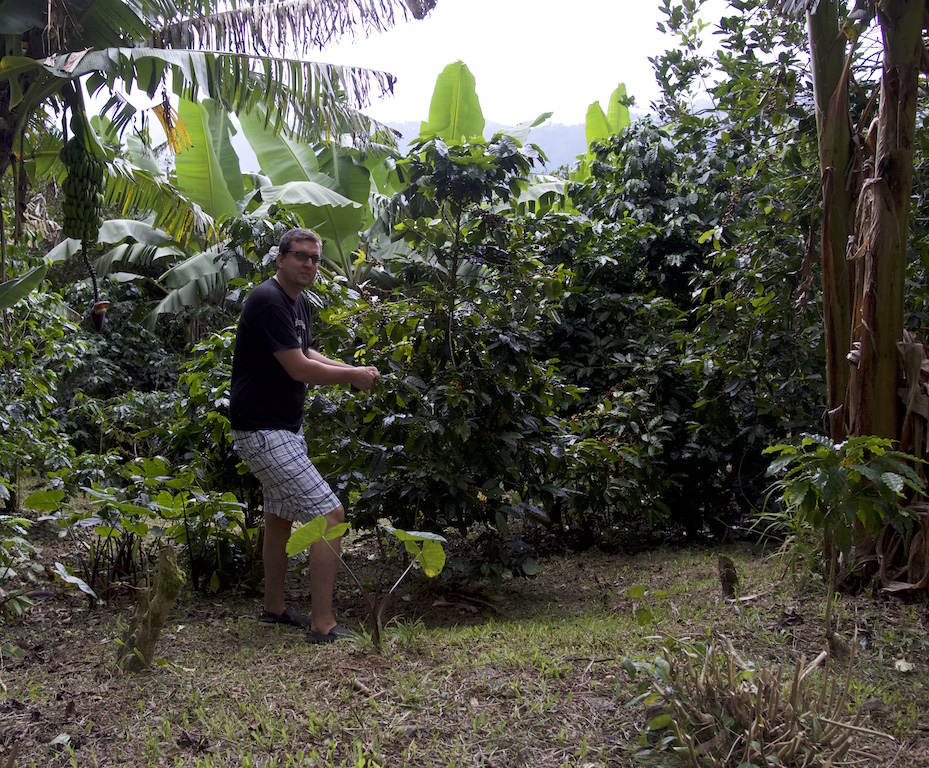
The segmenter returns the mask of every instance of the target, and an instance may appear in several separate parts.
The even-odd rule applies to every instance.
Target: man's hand
[[[368,366],[355,368],[353,372],[354,376],[352,384],[363,392],[367,392],[376,384],[380,377],[380,374],[377,368],[373,366]]]

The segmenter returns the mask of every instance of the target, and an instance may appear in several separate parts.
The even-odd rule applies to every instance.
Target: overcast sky
[[[604,104],[618,84],[624,82],[638,109],[646,111],[659,94],[649,59],[668,49],[674,40],[660,33],[655,26],[666,17],[659,11],[660,0],[440,0],[425,21],[411,21],[368,39],[332,46],[311,57],[332,64],[349,64],[387,71],[398,77],[393,98],[377,99],[365,113],[384,122],[425,121],[437,77],[446,65],[461,59],[475,76],[477,93],[486,120],[509,125],[532,119],[545,112],[553,112],[550,122],[570,125],[584,122],[588,105],[597,100]],[[724,6],[723,0],[710,0],[716,10]],[[704,19],[715,21],[720,17],[705,13]]]

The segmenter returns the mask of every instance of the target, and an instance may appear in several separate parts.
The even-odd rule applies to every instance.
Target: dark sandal
[[[356,637],[355,633],[337,624],[326,634],[312,630],[309,631],[308,640],[311,643],[318,644],[331,643],[340,640],[351,639]]]
[[[309,627],[311,624],[311,616],[302,614],[288,607],[280,614],[276,614],[263,610],[258,619],[259,623],[267,625],[273,625],[277,624],[282,625],[302,627]]]

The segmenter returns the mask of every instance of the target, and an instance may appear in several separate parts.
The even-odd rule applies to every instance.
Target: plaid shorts
[[[342,504],[307,456],[307,444],[302,433],[298,434],[285,430],[258,430],[254,431],[234,431],[234,449],[262,484],[264,511],[292,521],[306,522],[320,515],[326,515]]]

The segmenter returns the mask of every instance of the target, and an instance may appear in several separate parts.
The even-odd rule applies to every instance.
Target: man
[[[345,514],[343,506],[308,458],[303,431],[303,409],[308,385],[349,384],[367,392],[380,377],[376,368],[355,366],[327,358],[312,348],[309,303],[303,291],[315,281],[323,245],[317,233],[306,229],[291,229],[282,236],[276,258],[276,274],[256,287],[246,299],[237,329],[232,374],[230,413],[236,451],[262,483],[264,507],[265,533],[262,553],[265,579],[264,610],[258,620],[266,624],[308,625],[311,642],[331,642],[353,634],[336,623],[333,611],[333,593],[338,562],[339,539],[318,542],[309,548],[312,617],[303,616],[286,605],[284,588],[287,569],[286,544],[290,536],[293,521],[303,522],[323,514],[329,526],[343,523]]]

